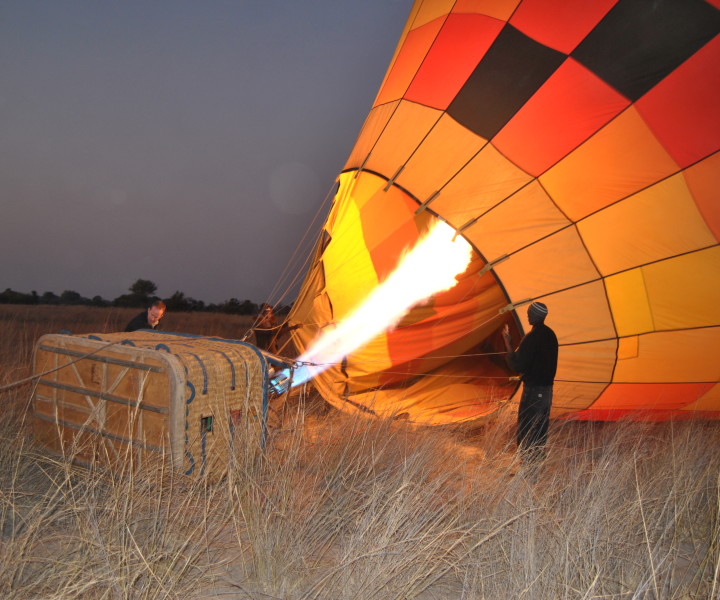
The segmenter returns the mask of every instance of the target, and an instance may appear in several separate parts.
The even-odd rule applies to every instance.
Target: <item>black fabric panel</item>
[[[512,26],[506,25],[447,109],[447,113],[464,126],[488,140],[492,138],[514,115],[560,65],[566,59],[566,55],[536,42]]]
[[[720,29],[720,12],[704,0],[620,0],[570,55],[576,59],[632,101],[637,100],[718,33]]]

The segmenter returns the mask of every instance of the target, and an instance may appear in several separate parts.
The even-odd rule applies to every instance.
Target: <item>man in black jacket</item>
[[[158,325],[166,310],[166,306],[162,301],[158,300],[158,301],[153,302],[149,308],[135,316],[127,325],[124,331],[127,332],[131,332],[142,329],[155,329]]]
[[[513,352],[509,327],[505,326],[502,333],[507,352],[507,361],[510,368],[522,374],[523,390],[518,412],[517,439],[518,447],[524,456],[532,461],[543,457],[545,444],[547,440],[550,412],[553,394],[553,385],[557,367],[558,349],[558,342],[554,331],[544,323],[548,310],[546,305],[540,302],[533,302],[528,309],[528,320],[532,327],[531,331],[523,337],[517,349]]]

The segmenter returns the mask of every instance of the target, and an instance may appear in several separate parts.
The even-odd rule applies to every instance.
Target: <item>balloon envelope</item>
[[[448,223],[474,247],[474,260],[455,287],[412,309],[402,322],[317,377],[315,384],[327,400],[339,408],[436,424],[485,419],[518,394],[518,382],[505,365],[499,331],[506,322],[513,327],[516,341],[529,328],[524,308],[535,299],[550,307],[547,322],[558,334],[560,349],[552,416],[586,419],[720,417],[720,154],[720,110],[720,50],[718,4],[699,0],[456,0],[417,0],[412,10],[386,77],[338,181],[339,187],[308,275],[290,318],[304,325],[292,334],[300,352],[324,329],[335,325],[395,268],[401,256],[438,218]]]

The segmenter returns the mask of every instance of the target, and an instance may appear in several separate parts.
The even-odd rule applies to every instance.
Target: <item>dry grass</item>
[[[715,423],[614,424],[552,423],[547,464],[535,473],[518,466],[512,442],[512,414],[476,432],[416,429],[399,422],[366,420],[340,414],[304,393],[285,405],[281,424],[271,432],[266,453],[256,460],[242,455],[219,480],[190,479],[156,468],[133,474],[131,469],[102,473],[48,457],[34,449],[22,418],[29,394],[28,386],[0,394],[5,419],[0,430],[0,597],[11,600],[205,598],[369,600],[374,599],[703,599],[719,597],[720,533],[720,427]],[[11,307],[0,307],[21,320],[1,341],[2,384],[27,374],[32,345],[39,334],[64,328],[75,332],[112,330],[129,315],[116,316],[111,309],[83,309],[76,314]],[[219,317],[218,329],[193,332],[239,338],[230,317]],[[177,329],[203,328],[193,313]]]

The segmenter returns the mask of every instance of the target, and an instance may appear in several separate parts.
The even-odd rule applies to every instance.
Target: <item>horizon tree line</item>
[[[40,295],[34,290],[29,293],[19,292],[7,287],[4,292],[0,292],[0,304],[43,305],[79,305],[103,307],[146,308],[152,301],[161,300],[166,304],[168,311],[177,312],[193,312],[198,311],[245,315],[256,315],[265,303],[257,304],[247,299],[241,300],[234,297],[219,304],[209,303],[189,297],[179,290],[166,298],[162,298],[156,295],[157,285],[150,280],[138,279],[128,288],[129,293],[123,294],[112,300],[107,300],[98,295],[88,298],[73,290],[65,290],[59,295],[49,290]],[[275,312],[284,313],[289,310],[290,306],[278,306]]]

